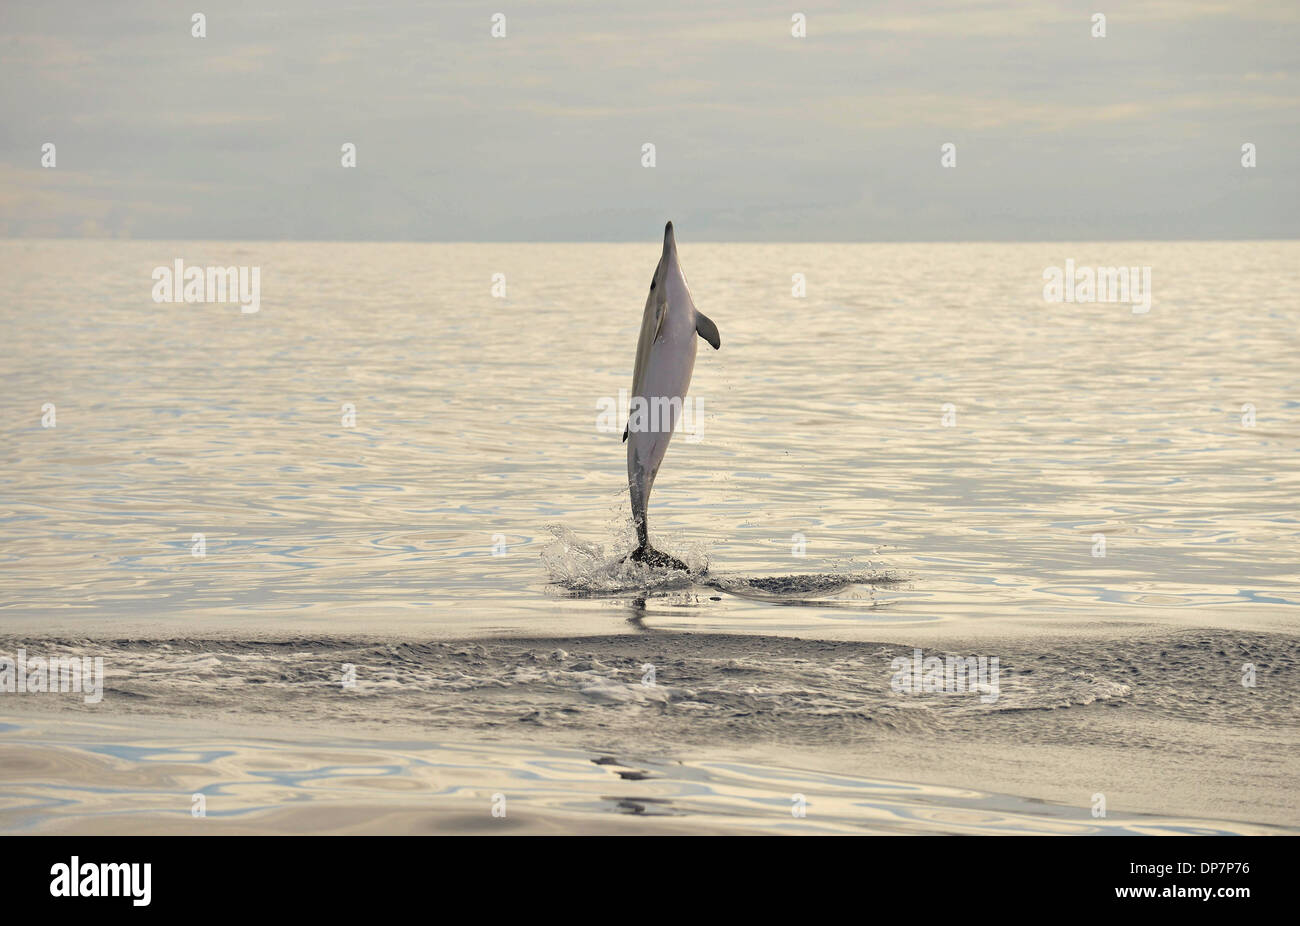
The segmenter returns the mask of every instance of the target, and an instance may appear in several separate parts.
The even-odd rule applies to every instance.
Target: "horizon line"
[[[190,237],[64,236],[0,236],[1,242],[127,242],[150,243],[185,242],[259,244],[291,243],[354,244],[567,244],[583,245],[604,244],[659,244],[662,240],[657,237],[642,239],[503,239],[385,238],[360,239],[324,238],[279,238],[257,239]],[[1173,238],[1092,238],[1080,237],[1058,238],[885,239],[686,239],[687,243],[698,244],[971,244],[1140,243],[1275,243],[1300,241],[1298,235],[1293,237]]]

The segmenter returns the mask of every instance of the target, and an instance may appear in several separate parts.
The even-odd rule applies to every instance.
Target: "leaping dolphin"
[[[678,259],[672,222],[666,223],[662,254],[651,283],[639,336],[631,394],[629,420],[622,439],[627,443],[627,469],[633,516],[639,545],[629,556],[633,561],[682,570],[688,568],[679,560],[653,548],[648,539],[647,506],[654,481],[683,408],[694,367],[697,350],[696,334],[705,339],[715,350],[721,346],[717,325],[696,309]]]

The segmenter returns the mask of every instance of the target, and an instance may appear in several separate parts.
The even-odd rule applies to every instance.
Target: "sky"
[[[319,0],[0,0],[0,236],[247,240],[653,241],[668,218],[693,241],[888,241],[1292,238],[1300,236],[1300,1],[1207,0],[807,3],[646,0],[642,2],[323,2]],[[206,38],[191,35],[194,12],[206,16]],[[356,167],[341,166],[343,144],[356,145]],[[1256,167],[1242,167],[1242,145],[1255,145]],[[795,13],[806,17],[806,38],[791,36]],[[55,167],[41,166],[44,144],[55,144]],[[1095,12],[1105,14],[1106,37],[1093,37]],[[491,35],[495,13],[505,15],[505,37]],[[955,167],[940,164],[946,143],[955,145]],[[642,166],[645,144],[654,144],[655,166]]]

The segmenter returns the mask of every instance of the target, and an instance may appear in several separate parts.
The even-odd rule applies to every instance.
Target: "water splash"
[[[585,540],[563,525],[547,525],[554,539],[543,548],[541,556],[551,584],[574,596],[615,596],[628,593],[665,592],[700,586],[744,598],[783,604],[812,604],[835,606],[835,596],[847,596],[838,603],[861,607],[863,592],[869,597],[874,587],[900,584],[906,580],[896,572],[863,570],[851,566],[839,572],[764,576],[749,576],[727,573],[710,573],[706,548],[701,544],[688,544],[673,549],[688,566],[688,571],[664,569],[626,561],[629,544],[618,540],[609,546]]]
[[[661,569],[625,560],[632,547],[621,539],[609,546],[584,540],[563,525],[547,525],[554,539],[543,548],[540,554],[552,584],[573,594],[593,596],[686,588],[708,572],[708,558],[701,545],[690,546],[677,554],[688,567],[688,571]]]

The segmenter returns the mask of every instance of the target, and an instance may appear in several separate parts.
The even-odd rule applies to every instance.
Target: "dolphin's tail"
[[[652,547],[649,540],[647,520],[644,503],[644,496],[638,491],[638,487],[633,482],[632,491],[634,512],[633,517],[638,543],[637,548],[626,557],[624,561],[643,563],[653,567],[659,567],[687,571],[688,567],[681,561]]]
[[[626,558],[634,562],[644,563],[652,567],[674,569],[684,571],[688,571],[686,564],[680,560],[668,554],[653,548],[646,539]]]

